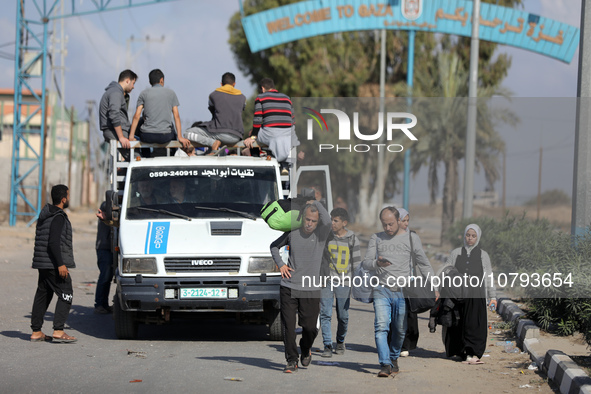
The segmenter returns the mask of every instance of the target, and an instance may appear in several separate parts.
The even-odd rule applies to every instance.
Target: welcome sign
[[[314,36],[342,32],[380,29],[425,31],[471,37],[473,1],[464,0],[314,0],[295,3],[243,17],[242,22],[251,51],[256,52],[278,45]],[[570,63],[579,44],[580,33],[578,28],[564,23],[516,9],[483,3],[481,7],[479,39],[514,46]]]

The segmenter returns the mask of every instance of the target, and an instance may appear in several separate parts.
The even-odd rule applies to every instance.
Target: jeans
[[[336,308],[338,325],[336,337],[337,343],[344,343],[348,325],[349,312],[351,288],[347,286],[341,286],[335,287],[331,290],[330,285],[321,290],[320,311],[320,319],[324,346],[331,346],[332,342],[331,325],[333,305],[333,300],[336,296]]]
[[[223,133],[211,132],[202,128],[198,127],[192,127],[187,129],[184,134],[185,138],[198,143],[202,145],[212,147],[216,140],[220,140],[222,144],[227,145],[234,145],[241,140],[241,138],[231,133]]]
[[[380,365],[390,365],[399,358],[407,327],[406,312],[406,303],[402,291],[394,292],[387,288],[379,286],[373,289],[375,317],[375,339],[378,355]],[[388,340],[389,335],[391,340],[389,345]]]
[[[97,259],[97,265],[100,271],[97,283],[95,297],[95,308],[101,306],[106,308],[109,306],[108,297],[113,276],[113,255],[110,250],[102,249],[96,249]]]

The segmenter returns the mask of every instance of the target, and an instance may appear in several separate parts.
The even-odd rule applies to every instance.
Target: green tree
[[[459,190],[459,161],[465,157],[465,141],[468,81],[468,71],[455,51],[441,51],[436,53],[435,60],[426,71],[418,75],[413,88],[413,95],[417,97],[413,113],[419,113],[421,121],[417,128],[417,136],[424,144],[419,144],[413,152],[412,171],[416,173],[425,163],[428,167],[428,184],[431,203],[435,203],[439,188],[438,167],[443,164],[444,174],[442,208],[442,226],[441,241],[443,242],[445,233],[454,221],[456,204]],[[505,148],[504,142],[494,128],[500,122],[515,124],[516,118],[508,109],[494,108],[490,100],[485,100],[495,95],[507,96],[509,92],[494,86],[479,88],[479,98],[477,103],[476,170],[483,169],[489,186],[499,178],[498,158]],[[399,88],[402,93],[407,89],[406,84],[400,84]]]
[[[242,27],[240,13],[235,13],[229,24],[230,37],[229,42],[239,67],[255,83],[264,77],[272,77],[280,90],[293,97],[355,97],[361,94],[366,86],[375,86],[379,79],[379,31],[364,31],[333,34],[313,37],[272,47],[256,53],[251,53]],[[399,182],[397,175],[402,167],[402,154],[385,154],[383,179],[376,179],[377,155],[337,155],[314,150],[310,144],[300,139],[309,161],[322,160],[337,164],[330,169],[336,196],[349,193],[349,202],[358,201],[360,211],[357,216],[367,225],[373,225],[385,196],[393,195]],[[439,53],[456,52],[455,67],[467,75],[469,56],[469,38],[443,36],[439,41],[436,35],[426,32],[416,32],[414,76],[427,75],[432,81],[419,89],[431,95],[435,94],[439,73]],[[463,153],[463,149],[447,150],[446,157],[439,153],[414,155],[413,160],[414,173],[423,165],[429,164],[431,192],[436,195],[439,183],[436,174],[437,164],[448,162],[446,172],[450,177],[445,186],[456,191],[445,193],[447,205],[453,206],[457,197],[458,180],[457,163]],[[479,81],[480,88],[496,92],[510,65],[510,59],[506,54],[496,54],[496,44],[480,42]],[[387,82],[391,85],[406,81],[408,32],[389,30],[387,34]],[[491,144],[490,150],[483,148],[478,162],[491,182],[498,176],[496,160],[500,142],[494,132],[492,123],[482,124],[483,137],[478,143]],[[242,6],[246,15],[293,3],[298,0],[246,0]],[[467,96],[467,76],[464,80],[456,77],[457,86],[441,83],[451,90],[444,97]],[[457,144],[464,140],[465,126],[453,125],[456,129],[453,136],[446,137],[447,142]],[[440,149],[433,139],[424,137],[416,145],[417,150]],[[522,0],[482,0],[508,6],[520,4]],[[375,118],[367,117],[366,124],[376,124]],[[354,198],[351,194],[351,185],[357,185]],[[453,219],[453,210],[446,212],[447,217]],[[457,159],[443,160],[449,156]]]

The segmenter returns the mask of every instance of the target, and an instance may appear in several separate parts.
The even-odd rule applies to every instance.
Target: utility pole
[[[74,119],[74,106],[72,106],[70,112],[70,123],[69,144],[68,167],[68,188],[72,188],[71,181],[72,169],[71,171],[72,165],[72,156],[73,144],[74,128],[75,124]]]
[[[479,47],[480,0],[473,0],[472,21],[472,29],[470,55],[469,88],[466,146],[464,182],[463,205],[463,218],[469,218],[472,216],[474,185],[475,151],[477,112],[477,94]]]
[[[506,209],[506,146],[503,150],[503,161],[502,190],[502,212],[504,216]]]
[[[581,40],[579,54],[577,98],[577,113],[575,133],[572,205],[571,236],[577,236],[584,235],[588,230],[591,220],[591,115],[589,111],[591,92],[591,7],[586,7],[586,1],[581,1]]]
[[[385,85],[386,63],[386,29],[381,29],[381,36],[380,59],[380,98],[379,115],[385,118]],[[379,212],[381,208],[381,204],[383,201],[383,195],[384,189],[380,187],[384,174],[385,153],[383,149],[378,151],[376,178],[377,180],[376,185],[378,185],[376,192],[377,193],[377,203],[376,208]],[[378,143],[382,143],[384,139],[384,134],[382,134],[379,139]]]
[[[159,38],[153,39],[148,35],[144,38],[136,38],[132,35],[131,37],[126,40],[126,57],[125,68],[131,68],[133,62],[150,43],[164,43],[165,37],[164,35]],[[148,44],[142,48],[132,57],[131,50],[131,42],[142,42]]]
[[[543,148],[544,147],[540,146],[539,157],[539,164],[538,185],[537,206],[537,220],[541,219],[540,218],[541,202],[541,191],[542,171],[542,160]]]
[[[86,164],[86,205],[90,206],[91,201],[90,194],[91,189],[90,185],[91,181],[91,163],[90,156],[91,152],[90,147],[91,129],[91,125],[94,119],[92,115],[93,115],[93,108],[95,104],[95,100],[87,100],[88,116],[88,120],[87,124],[88,128],[87,141]]]

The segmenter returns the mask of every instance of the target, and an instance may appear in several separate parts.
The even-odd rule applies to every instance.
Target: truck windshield
[[[213,167],[175,166],[173,167],[142,167],[132,169],[127,200],[126,219],[131,220],[156,219],[170,219],[172,215],[167,215],[157,210],[164,210],[193,218],[241,217],[215,208],[225,208],[260,217],[260,210],[267,202],[279,199],[279,193],[276,178],[276,171],[274,167]],[[140,208],[151,208],[154,210],[140,209]]]

